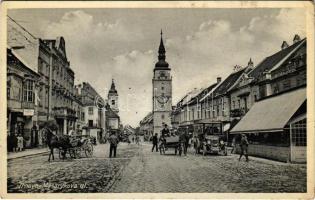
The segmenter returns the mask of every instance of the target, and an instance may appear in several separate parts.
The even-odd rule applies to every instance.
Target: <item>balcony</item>
[[[56,118],[70,118],[77,119],[76,113],[73,109],[65,107],[56,107],[54,108],[53,109],[53,113]]]
[[[22,108],[25,109],[34,109],[35,107],[35,106],[34,102],[27,102],[23,101],[22,104]]]

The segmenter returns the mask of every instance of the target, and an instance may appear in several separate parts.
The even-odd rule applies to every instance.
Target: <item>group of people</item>
[[[199,153],[201,143],[199,137],[195,136],[192,137],[193,133],[186,134],[188,133],[184,133],[179,136],[179,140],[182,145],[183,143],[183,151],[184,155],[187,155],[187,150],[193,143],[193,146],[195,150],[195,154]],[[168,129],[166,124],[165,124],[163,129],[162,129],[160,138],[158,138],[158,134],[156,132],[155,134],[152,138],[152,143],[153,145],[151,151],[153,152],[155,148],[156,153],[157,152],[158,152],[159,145],[160,145],[166,142],[165,136],[166,137],[172,136],[171,135],[169,129]],[[246,135],[241,133],[241,137],[239,145],[240,149],[240,156],[238,160],[239,160],[239,162],[244,155],[247,162],[249,161],[248,154],[248,149],[249,143]],[[232,148],[231,153],[235,153],[236,151],[236,138],[233,138],[232,144]]]
[[[10,152],[14,152],[23,151],[24,149],[24,139],[22,135],[20,134],[10,134],[12,135],[8,136],[8,142],[7,140],[8,147],[8,151]]]

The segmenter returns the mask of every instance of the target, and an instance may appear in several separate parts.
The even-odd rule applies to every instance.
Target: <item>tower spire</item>
[[[161,35],[159,48],[158,53],[158,61],[155,66],[155,69],[160,68],[164,68],[162,69],[168,68],[169,64],[165,61],[166,58],[165,53],[166,53],[163,40],[163,32],[161,28],[160,36]]]
[[[166,53],[163,41],[163,33],[161,28],[161,36],[159,49],[158,53],[159,53],[158,59],[161,60],[165,60],[166,56],[165,55],[165,51]]]

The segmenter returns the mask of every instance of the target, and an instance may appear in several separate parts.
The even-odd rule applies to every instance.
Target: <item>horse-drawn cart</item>
[[[160,150],[160,154],[165,154],[165,150],[166,151],[169,149],[174,149],[175,156],[176,154],[177,156],[177,151],[181,157],[181,155],[183,150],[183,145],[180,141],[179,136],[167,136],[160,140],[159,148]]]
[[[83,153],[84,153],[86,157],[92,157],[93,153],[93,145],[91,141],[87,138],[70,138],[70,141],[69,148],[67,148],[67,150],[62,149],[64,148],[59,148],[59,157],[60,159],[68,153],[71,158],[81,158]],[[64,152],[65,151],[67,152]]]

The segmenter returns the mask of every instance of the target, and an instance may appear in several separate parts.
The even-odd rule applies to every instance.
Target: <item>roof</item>
[[[227,77],[214,91],[213,93],[215,93],[212,95],[216,96],[221,95],[226,93],[230,87],[234,85],[234,84],[239,78],[243,73],[245,71],[246,67],[236,72],[234,72]]]
[[[196,103],[197,99],[199,101],[203,99],[203,97],[204,97],[218,85],[218,83],[215,83],[211,85],[204,89],[201,89],[197,95],[191,99],[189,103]]]
[[[27,67],[33,71],[37,73],[38,73],[38,67],[39,45],[39,40],[30,33],[23,27],[14,20],[8,16],[7,19],[7,48],[12,50],[12,53]]]
[[[140,121],[140,124],[151,123],[149,122],[153,121],[153,112],[151,112],[147,114],[143,119],[143,120]]]
[[[195,89],[187,93],[187,94],[182,100],[182,105],[186,105],[188,103],[194,98],[201,92],[205,89],[201,88],[198,88],[200,89],[195,88]]]
[[[297,42],[286,48],[285,48],[270,56],[265,58],[262,62],[253,69],[248,75],[256,79],[260,76],[261,76],[263,72],[268,71],[270,70],[282,60],[285,58],[297,48],[302,42],[306,40],[306,38],[305,38],[302,40]]]
[[[255,103],[252,107],[246,114],[231,131],[232,134],[241,133],[263,132],[266,131],[282,131],[285,126],[294,114],[299,108],[306,100],[306,88],[304,87],[302,88],[285,93],[262,100]]]

